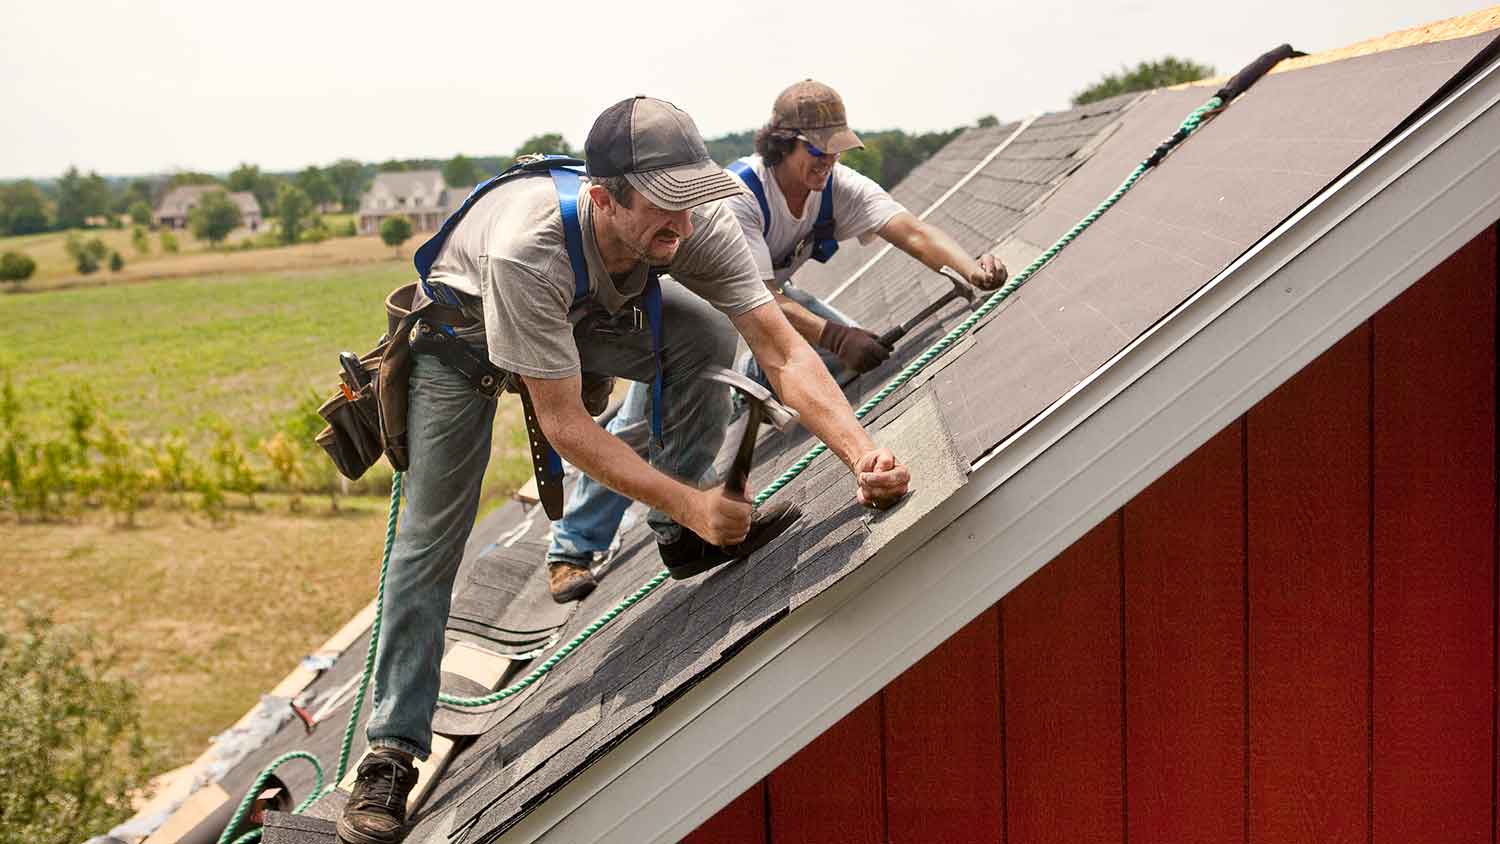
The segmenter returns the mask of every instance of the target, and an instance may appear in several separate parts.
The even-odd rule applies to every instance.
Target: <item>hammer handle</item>
[[[763,418],[763,409],[760,402],[750,399],[748,405],[746,425],[735,457],[725,484],[726,493],[744,499],[753,460],[753,454],[758,433]]]
[[[895,343],[905,336],[908,330],[907,326],[903,324],[892,328],[880,335],[877,339],[880,344],[888,348],[893,347]]]

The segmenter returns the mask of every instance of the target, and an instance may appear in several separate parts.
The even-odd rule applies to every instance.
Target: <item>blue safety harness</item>
[[[833,216],[833,180],[832,175],[821,193],[822,197],[818,215],[808,239],[811,243],[810,258],[825,264],[840,247],[834,236],[835,224]],[[763,237],[768,234],[771,216],[764,185],[748,161],[741,159],[730,164],[727,169],[742,180],[757,200],[763,216]],[[783,269],[789,267],[796,254],[799,244],[775,262],[773,269]]]
[[[424,293],[433,301],[453,307],[461,306],[457,293],[441,284],[428,281],[431,269],[445,243],[463,217],[481,197],[502,183],[518,175],[543,171],[549,171],[557,193],[564,231],[566,247],[575,283],[574,310],[583,306],[592,297],[578,207],[583,161],[569,156],[549,155],[536,159],[520,162],[474,188],[457,210],[450,214],[436,234],[419,247],[414,255],[414,262]],[[651,421],[653,437],[660,444],[663,430],[662,401],[663,380],[662,371],[662,298],[658,270],[651,267],[640,301],[651,331],[656,374],[651,387],[653,404]],[[561,457],[548,444],[545,469],[552,480],[560,484],[563,473]],[[440,328],[452,336],[452,327],[444,325]]]

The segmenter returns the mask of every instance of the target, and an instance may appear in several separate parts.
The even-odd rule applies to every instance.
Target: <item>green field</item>
[[[412,274],[407,263],[392,261],[384,264],[326,270],[226,275],[0,297],[0,317],[8,340],[0,350],[0,367],[8,371],[29,412],[57,424],[69,389],[86,383],[104,403],[111,418],[125,423],[134,435],[151,436],[174,430],[192,432],[222,421],[253,438],[271,431],[274,417],[288,412],[311,390],[328,393],[336,385],[337,353],[344,348],[361,353],[372,347],[384,330],[383,296]]]

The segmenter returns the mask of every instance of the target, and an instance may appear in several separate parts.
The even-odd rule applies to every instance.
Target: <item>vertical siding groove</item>
[[[1369,488],[1367,546],[1368,550],[1367,639],[1367,766],[1366,789],[1367,842],[1374,844],[1375,828],[1375,674],[1375,638],[1376,574],[1377,558],[1375,540],[1376,512],[1375,406],[1376,394],[1376,322],[1372,317],[1364,324],[1369,326],[1368,339],[1368,383],[1367,412],[1368,438],[1367,455]]]
[[[998,689],[997,704],[997,719],[999,724],[1000,754],[1000,779],[999,786],[1001,843],[1006,844],[1011,840],[1010,827],[1008,733],[1005,711],[1007,697],[1005,657],[1005,625],[1004,600],[995,605],[997,628],[997,675]]]
[[[1120,761],[1121,801],[1121,844],[1129,843],[1129,750],[1126,700],[1128,696],[1126,660],[1127,649],[1125,564],[1126,565],[1126,507],[1118,509],[1118,543],[1119,614],[1120,678],[1120,737],[1121,757]]]
[[[1251,676],[1250,672],[1251,652],[1250,626],[1251,622],[1250,594],[1250,497],[1249,444],[1250,415],[1247,411],[1240,419],[1241,427],[1240,449],[1241,481],[1242,603],[1243,622],[1242,639],[1243,658],[1242,669],[1243,742],[1242,747],[1242,840],[1247,844],[1251,843],[1251,702],[1250,698]]]
[[[1500,844],[1500,820],[1496,817],[1500,809],[1500,410],[1496,410],[1494,422],[1495,464],[1493,471],[1495,484],[1494,501],[1495,510],[1494,529],[1495,548],[1492,572],[1492,652],[1495,658],[1492,670],[1492,742],[1491,789],[1492,800],[1491,823],[1491,844]],[[1500,221],[1495,227],[1495,258],[1491,285],[1500,286]],[[1495,345],[1494,359],[1500,367],[1500,306],[1495,311],[1495,321],[1492,327]],[[1497,390],[1496,376],[1492,368],[1491,379],[1491,391]]]
[[[891,834],[889,798],[890,788],[887,734],[890,728],[887,715],[887,692],[883,688],[877,695],[879,702],[879,750],[880,766],[881,840],[889,843]]]

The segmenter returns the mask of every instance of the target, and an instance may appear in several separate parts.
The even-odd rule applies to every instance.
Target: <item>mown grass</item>
[[[373,346],[385,329],[383,301],[387,292],[410,276],[409,266],[391,261],[375,266],[332,270],[239,274],[51,292],[41,295],[0,297],[0,318],[6,327],[7,342],[0,349],[0,367],[8,369],[27,409],[59,423],[68,388],[86,383],[107,406],[110,416],[138,435],[193,430],[224,421],[251,437],[268,433],[273,418],[289,411],[312,390],[332,391],[337,371],[337,354],[342,348],[362,353]]]
[[[258,235],[242,229],[231,234],[223,247],[212,248],[185,230],[173,232],[179,243],[178,253],[164,253],[161,249],[159,232],[148,233],[150,253],[138,255],[131,242],[131,230],[92,229],[75,232],[86,241],[97,237],[123,257],[126,266],[117,273],[105,268],[82,276],[64,250],[68,232],[56,232],[0,238],[0,253],[13,250],[31,256],[38,264],[35,274],[24,283],[5,283],[6,290],[28,292],[107,285],[155,279],[180,278],[231,273],[249,273],[392,262],[397,254],[376,236],[336,237],[320,242],[244,250],[236,248],[243,240],[263,235],[268,229],[264,226]],[[424,235],[417,234],[402,247],[401,254],[408,255]],[[332,219],[341,226],[349,215],[324,215],[325,222]]]

